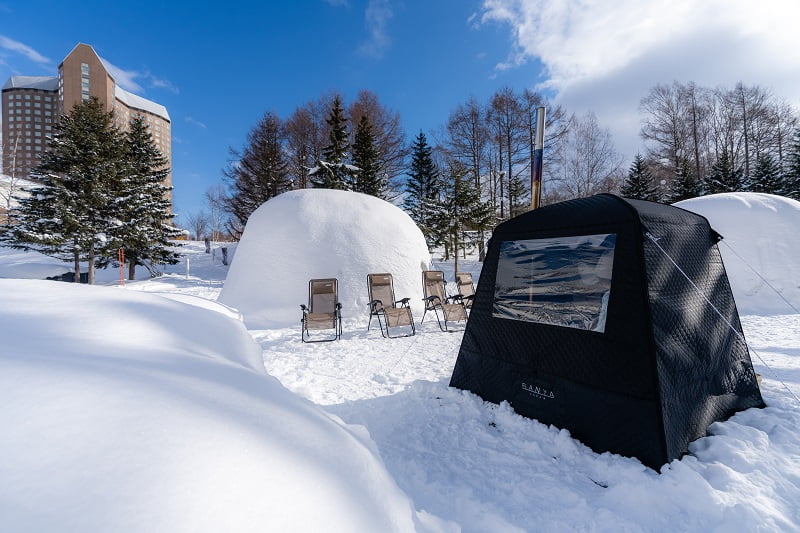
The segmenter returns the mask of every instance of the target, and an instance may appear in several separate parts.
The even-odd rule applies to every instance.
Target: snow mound
[[[418,513],[387,472],[364,428],[348,425],[288,391],[264,371],[260,350],[240,322],[213,310],[141,292],[43,281],[0,280],[3,305],[0,309],[0,479],[0,514],[6,531],[408,531],[441,528],[442,522],[425,512]]]
[[[762,193],[723,193],[681,201],[675,205],[706,217],[712,227],[724,237],[719,246],[740,314],[793,314],[800,306],[800,249],[798,237],[800,226],[800,202],[788,198]]]
[[[0,246],[0,278],[35,279],[43,279],[61,275],[71,270],[71,265],[54,258],[49,257],[35,251],[28,251]]]
[[[299,305],[308,302],[308,280],[319,278],[337,278],[343,318],[368,317],[368,296],[366,279],[368,274],[388,272],[393,275],[396,299],[410,297],[414,314],[422,314],[422,296],[421,273],[430,263],[430,256],[423,235],[411,218],[399,208],[378,198],[353,192],[322,189],[308,189],[288,192],[270,200],[256,210],[249,218],[218,300],[242,312],[249,327],[262,329],[299,323],[301,315]]]

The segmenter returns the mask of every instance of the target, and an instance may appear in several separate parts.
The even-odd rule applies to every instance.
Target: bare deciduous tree
[[[500,219],[515,215],[525,191],[520,176],[526,171],[524,150],[526,145],[524,124],[520,102],[511,88],[505,87],[494,94],[490,102],[487,112],[487,121],[491,132],[490,143],[494,144],[493,152],[497,159],[497,168],[500,172],[499,181]],[[509,210],[506,213],[506,202]]]
[[[226,224],[226,207],[228,199],[224,185],[219,184],[208,187],[205,195],[209,210],[208,213],[208,222],[210,226],[211,236],[211,240],[215,242],[221,240],[224,234],[223,229]]]
[[[559,145],[555,168],[557,182],[568,198],[584,197],[603,192],[610,192],[619,188],[622,177],[622,156],[615,150],[609,129],[600,126],[594,113],[589,112],[582,116],[571,116],[569,130]]]
[[[195,212],[189,213],[183,216],[184,222],[191,234],[194,236],[195,240],[203,240],[207,234],[209,226],[209,213],[203,210],[200,210]]]
[[[15,130],[15,134],[9,139],[4,139],[3,145],[2,156],[8,173],[0,185],[0,200],[2,203],[2,210],[5,215],[5,226],[8,227],[12,224],[13,213],[16,202],[15,197],[22,193],[22,185],[24,181],[20,167],[17,160],[20,145],[23,133],[19,130]]]

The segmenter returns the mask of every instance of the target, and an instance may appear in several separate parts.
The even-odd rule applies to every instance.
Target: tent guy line
[[[762,281],[784,302],[796,313],[800,315],[800,310],[796,307],[779,291],[757,270],[753,267],[739,254],[735,250],[732,246],[723,240],[723,242],[730,251]]]
[[[686,279],[696,291],[723,321],[736,336],[744,343],[748,350],[756,355],[760,361],[772,374],[774,379],[781,383],[786,390],[795,400],[800,405],[800,399],[777,374],[757,351],[750,347],[741,331],[740,333],[720,311],[707,297],[694,282],[677,263],[658,243],[658,239],[648,231],[644,234],[667,258]]]

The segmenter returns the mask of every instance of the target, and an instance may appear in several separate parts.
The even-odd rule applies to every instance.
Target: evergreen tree
[[[622,196],[633,199],[652,201],[659,201],[659,195],[655,187],[652,174],[645,161],[638,152],[630,168],[627,176],[620,190]]]
[[[129,265],[129,280],[135,279],[135,266],[144,265],[153,276],[158,274],[157,265],[177,263],[180,256],[169,241],[180,236],[180,230],[168,222],[175,216],[171,211],[171,202],[168,195],[172,188],[165,183],[170,170],[164,157],[155,146],[151,135],[141,117],[137,117],[132,120],[125,138],[124,151],[124,174],[119,182],[114,207],[121,224],[111,232],[119,247],[125,250],[125,259]]]
[[[783,174],[784,192],[784,196],[800,201],[800,127],[795,132],[792,143],[790,145],[787,157],[787,160]]]
[[[446,256],[448,251],[452,251],[454,259],[454,271],[458,272],[458,251],[469,245],[476,245],[478,239],[482,238],[482,232],[491,228],[494,218],[494,210],[490,202],[483,201],[466,166],[456,160],[449,162],[448,175],[443,187],[443,194],[438,206],[436,218],[436,231],[440,236],[439,240],[444,242],[446,247]]]
[[[530,207],[529,201],[526,201],[527,192],[527,188],[522,178],[518,175],[509,177],[508,184],[509,218],[512,218],[528,211]]]
[[[406,183],[406,195],[403,206],[420,229],[425,237],[429,248],[439,245],[439,236],[436,231],[436,214],[441,188],[439,172],[433,160],[431,147],[427,143],[426,137],[421,131],[412,145],[412,158]]]
[[[684,157],[680,159],[675,177],[672,181],[672,185],[669,198],[669,203],[675,203],[684,200],[701,196],[703,193],[702,186],[694,172],[693,166],[690,160]]]
[[[317,161],[316,166],[309,171],[309,177],[314,186],[318,188],[324,188],[348,190],[352,190],[357,170],[354,166],[347,164],[348,152],[348,135],[346,127],[347,119],[344,114],[340,97],[338,95],[334,98],[329,116],[326,121],[329,127],[329,144],[322,150],[322,158]]]
[[[94,283],[95,259],[111,256],[113,244],[108,237],[119,224],[115,211],[115,195],[123,169],[123,137],[113,125],[113,114],[104,112],[98,99],[92,98],[77,105],[56,123],[48,151],[43,153],[41,162],[33,173],[42,185],[27,198],[19,198],[20,206],[19,224],[8,233],[7,240],[15,247],[37,250],[47,255],[66,261],[73,261],[76,282],[80,280],[80,261],[88,261],[88,283]]]
[[[748,190],[754,192],[758,192],[781,195],[785,195],[785,184],[780,169],[774,159],[770,154],[762,154],[757,157],[756,164]]]
[[[353,147],[353,164],[359,168],[353,190],[385,199],[385,192],[387,185],[386,180],[379,175],[378,154],[375,146],[371,123],[366,115],[362,115],[357,127]]]
[[[236,227],[244,227],[253,211],[270,199],[293,188],[288,176],[288,166],[284,153],[282,133],[283,129],[280,118],[274,112],[267,112],[247,135],[247,143],[241,154],[235,151],[231,151],[235,159],[224,173],[232,190],[231,195],[225,200],[226,210],[232,214],[236,221]]]
[[[740,190],[743,181],[741,168],[734,168],[727,152],[723,150],[718,160],[712,167],[710,173],[706,177],[704,181],[704,189],[707,194],[714,194],[728,192],[734,192]]]

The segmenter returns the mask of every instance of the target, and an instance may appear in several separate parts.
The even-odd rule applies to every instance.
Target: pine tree
[[[348,190],[352,190],[356,173],[358,169],[347,163],[348,153],[348,135],[346,127],[347,119],[344,114],[340,97],[338,95],[334,98],[329,116],[326,121],[330,129],[329,134],[329,144],[322,150],[322,158],[317,161],[316,166],[309,171],[309,177],[314,186],[318,188],[324,188]]]
[[[748,190],[754,192],[758,192],[781,195],[785,194],[785,184],[779,168],[773,157],[768,154],[761,154],[757,157],[756,164]]]
[[[783,195],[796,200],[800,200],[800,127],[795,132],[793,140],[789,148],[787,159],[783,174],[784,190]]]
[[[155,146],[151,135],[141,117],[136,117],[131,121],[129,130],[125,136],[124,156],[125,160],[124,173],[119,183],[114,207],[121,224],[111,232],[119,247],[125,250],[125,259],[129,265],[129,280],[135,279],[135,266],[144,265],[152,275],[158,275],[157,265],[177,263],[180,256],[169,239],[176,239],[181,231],[168,222],[175,216],[171,211],[171,202],[168,195],[172,188],[164,183],[170,170],[164,157]]]
[[[427,143],[426,137],[421,131],[412,145],[412,158],[406,185],[406,196],[404,202],[404,208],[420,229],[425,237],[430,249],[441,244],[436,229],[435,217],[441,190],[441,184],[439,172],[433,160],[431,147]]]
[[[108,237],[120,223],[116,217],[114,199],[123,168],[123,137],[113,125],[113,114],[104,112],[98,99],[92,98],[77,105],[56,123],[48,151],[43,153],[41,163],[32,174],[43,185],[27,198],[20,198],[19,224],[10,231],[7,240],[15,247],[37,250],[47,255],[66,261],[73,261],[76,282],[80,280],[80,261],[88,261],[88,283],[94,283],[95,259],[109,256],[113,245]]]
[[[367,115],[362,115],[357,127],[353,147],[353,165],[359,168],[353,190],[385,199],[385,192],[387,185],[386,180],[379,176],[378,154],[374,144],[374,136],[372,132],[372,127]]]
[[[644,159],[638,152],[630,168],[627,176],[620,190],[622,196],[633,199],[652,201],[659,201],[659,195],[655,188],[653,176]]]
[[[452,251],[454,259],[454,270],[458,272],[458,251],[469,245],[475,245],[477,240],[481,238],[482,232],[490,228],[494,218],[494,210],[490,202],[484,202],[481,197],[467,168],[460,161],[454,160],[449,163],[447,178],[444,183],[442,197],[439,203],[436,218],[436,231],[446,246],[446,251]]]
[[[723,151],[716,163],[712,167],[710,173],[705,177],[704,184],[704,189],[707,194],[713,194],[739,191],[742,185],[742,170],[739,168],[734,168],[727,151]]]
[[[669,203],[675,203],[684,200],[701,196],[703,193],[702,185],[694,173],[693,166],[689,160],[685,157],[680,159],[675,177],[672,181],[672,185],[669,198]]]
[[[232,190],[231,194],[225,202],[226,208],[236,220],[236,226],[243,228],[252,213],[265,202],[278,195],[291,189],[291,183],[288,176],[288,166],[284,153],[282,134],[283,130],[280,118],[274,112],[267,112],[248,134],[247,143],[241,154],[232,150],[234,160],[224,172]]]
[[[527,188],[523,180],[518,174],[509,178],[508,183],[509,219],[529,211],[530,205],[526,200],[527,192]]]

